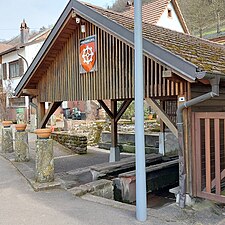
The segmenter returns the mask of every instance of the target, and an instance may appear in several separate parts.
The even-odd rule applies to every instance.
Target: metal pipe
[[[178,134],[179,150],[178,155],[179,153],[179,188],[180,186],[179,195],[179,206],[184,209],[186,197],[186,166],[184,158],[184,148],[185,150],[184,141],[183,120],[183,111],[184,109],[197,104],[201,102],[205,101],[219,95],[219,88],[220,76],[217,76],[210,80],[210,82],[212,87],[212,91],[203,95],[197,97],[180,105],[177,110],[177,124]]]
[[[143,51],[142,28],[142,0],[134,0],[134,9],[135,13],[134,18],[134,33],[135,55],[135,141],[136,163],[136,216],[137,220],[142,221],[146,221],[147,217],[147,210],[146,187],[146,181],[145,158],[145,153],[144,130],[144,101],[143,103],[144,95],[143,69]]]
[[[25,62],[28,69],[29,65],[28,62],[25,57],[24,57],[20,54],[19,54],[18,50],[20,49],[17,49],[17,55],[22,58]]]

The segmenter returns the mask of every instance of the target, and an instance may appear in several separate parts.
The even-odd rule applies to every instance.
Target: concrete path
[[[26,181],[11,164],[0,156],[0,224],[5,225],[54,225],[91,224],[89,225],[97,224],[101,225],[112,224],[118,225],[119,224],[139,224],[134,218],[134,211],[127,210],[108,206],[79,198],[75,198],[73,195],[66,191],[58,189],[49,191],[35,192],[30,187]]]

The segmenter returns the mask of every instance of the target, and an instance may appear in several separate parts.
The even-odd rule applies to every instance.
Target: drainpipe
[[[185,150],[184,141],[183,120],[183,111],[184,109],[210,99],[216,96],[219,96],[219,89],[220,75],[216,76],[212,79],[210,79],[210,83],[212,87],[212,91],[203,95],[197,97],[180,105],[177,110],[177,124],[178,134],[179,150],[178,155],[179,153],[179,188],[180,186],[179,195],[179,206],[184,209],[186,197],[186,167],[184,157],[184,148]]]

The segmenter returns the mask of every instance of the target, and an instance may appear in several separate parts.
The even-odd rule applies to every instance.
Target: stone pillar
[[[2,130],[2,151],[5,153],[9,153],[13,152],[13,139],[12,128],[10,127],[3,127]]]
[[[28,132],[24,131],[16,131],[15,136],[15,161],[18,162],[25,162],[29,161],[29,155],[28,138]]]
[[[37,140],[36,141],[36,173],[35,178],[36,182],[42,183],[46,182],[50,182],[54,181],[54,168],[53,149],[53,140],[51,139],[39,139]]]

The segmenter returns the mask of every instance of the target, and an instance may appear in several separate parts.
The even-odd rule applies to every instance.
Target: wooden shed
[[[185,193],[218,201],[225,202],[225,198],[222,194],[225,174],[224,152],[225,114],[225,91],[224,86],[225,62],[225,48],[211,42],[188,35],[179,33],[149,24],[143,22],[144,91],[145,100],[159,115],[163,123],[162,130],[167,126],[179,140],[181,202],[184,201]],[[16,89],[16,96],[27,94],[37,98],[38,104],[38,120],[40,128],[44,126],[52,113],[63,101],[86,100],[98,100],[101,105],[111,118],[112,136],[112,151],[116,161],[118,152],[117,143],[117,123],[121,116],[134,98],[134,20],[120,14],[90,5],[83,4],[75,0],[71,0],[66,7],[43,46],[21,80]],[[44,102],[52,102],[47,114],[44,113]],[[171,108],[177,109],[177,116],[171,115]],[[107,107],[104,100],[111,100],[111,108]],[[121,107],[117,110],[117,101],[123,101]]]

